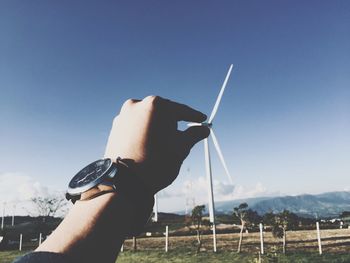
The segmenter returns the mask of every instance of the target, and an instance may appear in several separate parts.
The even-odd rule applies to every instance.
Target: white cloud
[[[29,211],[33,211],[33,207],[31,202],[31,198],[38,196],[47,196],[51,194],[63,194],[62,191],[58,191],[57,189],[53,189],[43,185],[39,182],[33,178],[27,175],[20,173],[0,173],[0,199],[1,203],[0,205],[2,208],[5,202],[5,212],[7,215],[12,214],[14,210],[17,215],[28,215]]]
[[[233,198],[234,199],[249,198],[261,196],[265,196],[270,194],[267,190],[265,186],[260,182],[257,182],[254,187],[247,188],[247,187],[240,185],[237,186],[234,193]]]
[[[1,188],[0,196],[1,200],[9,202],[14,201],[25,201],[30,199],[35,196],[43,196],[48,194],[48,188],[42,185],[31,177],[20,173],[2,173],[0,176],[0,190]]]
[[[161,204],[160,209],[162,211],[175,211],[184,210],[186,199],[195,200],[195,205],[208,203],[208,185],[206,177],[199,177],[192,180],[187,180],[176,186],[172,186],[160,192],[158,195]],[[244,198],[248,198],[271,195],[271,194],[262,183],[258,182],[253,186],[234,185],[216,180],[213,181],[214,193],[215,202],[225,201]]]
[[[208,183],[206,178],[204,177],[199,177],[194,180],[190,181],[185,181],[183,184],[183,193],[190,197],[192,196],[196,196],[196,200],[197,199],[203,202],[207,200],[208,192]],[[220,201],[232,199],[234,192],[235,186],[231,184],[222,182],[220,181],[214,180],[213,185],[215,200]]]

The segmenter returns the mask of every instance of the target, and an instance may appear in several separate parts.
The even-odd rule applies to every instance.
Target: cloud
[[[170,187],[165,190],[161,191],[158,195],[159,198],[168,199],[180,198],[184,199],[189,198],[195,198],[198,203],[202,203],[206,202],[208,194],[208,185],[206,177],[199,177],[192,180],[185,180],[182,184],[175,187]],[[214,180],[213,184],[215,200],[219,201],[228,200],[232,199],[234,195],[234,191],[235,187],[234,185]]]
[[[42,185],[31,177],[20,173],[2,173],[0,176],[0,187],[1,191],[0,196],[1,200],[6,201],[24,201],[29,200],[33,197],[38,195],[43,196],[48,194],[49,190],[48,188]]]
[[[215,192],[220,195],[226,196],[227,195],[232,195],[234,193],[235,187],[235,186],[231,184],[227,184],[220,182],[219,182],[214,185]]]
[[[199,177],[197,178],[191,182],[186,181],[183,186],[187,195],[195,195],[198,199],[199,200],[206,200],[208,195],[208,183],[206,177]],[[231,199],[233,195],[235,187],[234,185],[227,183],[215,180],[213,182],[213,188],[215,199],[215,200],[219,201]],[[192,187],[188,187],[189,184]]]
[[[178,192],[169,190],[163,190],[157,193],[157,197],[163,199],[179,197],[184,196],[182,192]]]
[[[267,190],[267,189],[261,182],[257,182],[254,187],[247,188],[247,187],[240,185],[236,187],[233,197],[233,199],[250,198],[254,197],[270,195],[270,194]]]
[[[175,203],[179,203],[182,210],[183,205],[186,201],[186,199],[195,200],[195,205],[202,204],[206,204],[208,201],[208,185],[206,177],[199,177],[192,180],[187,180],[182,183],[176,186],[172,186],[162,191],[158,194],[158,198],[163,200],[164,207],[169,206],[176,206]],[[253,186],[234,185],[216,180],[214,180],[213,183],[214,193],[214,197],[216,202],[223,201],[245,198],[249,198],[261,196],[267,196],[271,194],[264,185],[260,182],[258,182]]]
[[[52,189],[48,187],[43,185],[39,182],[33,178],[27,175],[20,173],[0,173],[0,192],[1,208],[5,202],[6,212],[7,215],[11,214],[14,209],[16,214],[24,215],[28,215],[28,211],[32,211],[33,209],[31,198],[38,196],[48,196],[54,194],[58,194],[62,195],[62,191],[58,191],[57,189]]]

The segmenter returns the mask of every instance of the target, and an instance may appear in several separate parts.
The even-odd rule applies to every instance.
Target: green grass
[[[117,263],[143,262],[180,263],[193,263],[197,262],[199,263],[208,262],[212,263],[231,262],[241,262],[243,263],[258,262],[258,255],[245,253],[237,254],[236,252],[222,251],[215,253],[206,251],[198,254],[190,250],[181,250],[177,249],[166,253],[162,251],[140,251],[134,252],[130,251],[122,252],[118,258]],[[324,262],[331,263],[350,262],[350,254],[338,253],[325,254],[321,256],[316,253],[292,253],[287,255],[277,254],[268,254],[261,257],[261,262],[264,263],[270,262],[293,263],[306,263],[313,262],[318,263]],[[0,252],[0,263],[10,263],[17,257],[27,252],[11,251],[7,251],[5,252]]]
[[[150,262],[179,263],[192,263],[199,262],[197,263],[209,262],[213,263],[230,262],[246,262],[248,263],[259,262],[259,254],[254,255],[245,253],[238,254],[235,252],[224,251],[215,253],[211,252],[202,252],[198,254],[193,252],[179,251],[173,251],[166,253],[153,251],[131,252],[130,251],[121,253],[116,263],[139,262]],[[325,254],[321,256],[315,253],[294,253],[285,255],[277,254],[269,254],[261,256],[261,262],[300,263],[306,263],[313,262],[317,263],[321,262],[330,263],[350,262],[350,255],[344,254]]]
[[[133,252],[129,251],[121,253],[116,263],[139,262],[167,262],[176,263],[199,262],[209,262],[213,263],[226,262],[256,262],[252,256],[243,254],[239,255],[235,253],[231,252],[221,252],[217,253],[207,252],[203,252],[196,254],[195,252],[177,250],[166,253],[162,251],[148,251]]]
[[[21,251],[15,250],[11,250],[9,251],[0,251],[0,263],[7,263],[11,262],[18,257],[22,255],[23,255],[29,251]]]

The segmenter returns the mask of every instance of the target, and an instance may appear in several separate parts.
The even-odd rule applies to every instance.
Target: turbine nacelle
[[[210,128],[212,127],[212,123],[207,122],[204,122],[200,123],[188,123],[187,125],[188,127],[199,126],[205,126]]]

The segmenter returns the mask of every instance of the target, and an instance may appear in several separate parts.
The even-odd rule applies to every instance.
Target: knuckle
[[[155,107],[159,105],[162,100],[163,99],[159,96],[153,95],[149,95],[151,96],[147,96],[144,100],[144,101],[147,105],[151,107]]]
[[[119,115],[115,116],[113,120],[113,124],[116,124],[117,123],[119,119]]]
[[[134,99],[130,99],[126,100],[123,104],[122,109],[124,109],[131,106],[131,105],[135,104],[136,100]]]

